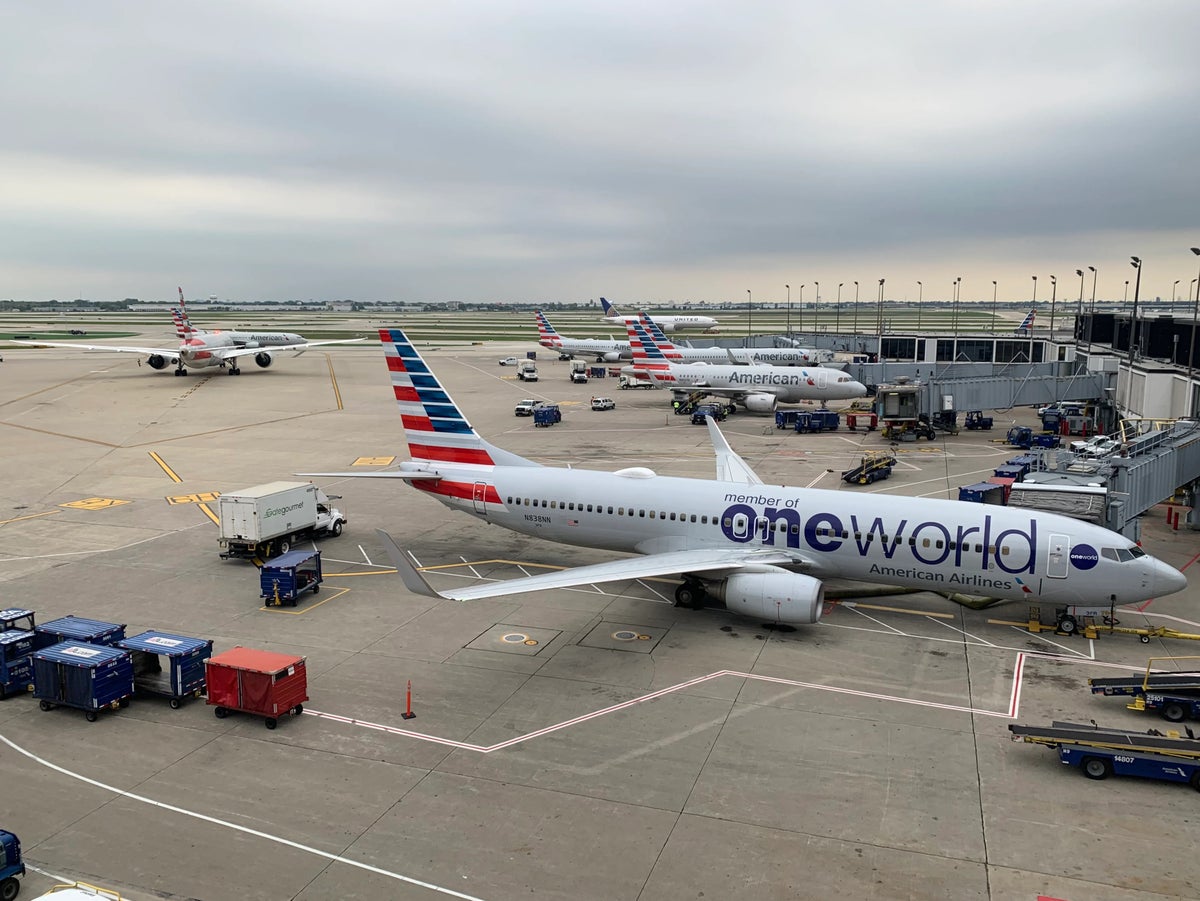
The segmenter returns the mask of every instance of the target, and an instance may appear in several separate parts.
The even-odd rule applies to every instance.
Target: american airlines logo
[[[734,385],[772,385],[776,386],[797,385],[812,385],[812,380],[805,370],[801,370],[800,374],[788,373],[734,372],[729,375],[729,382]]]

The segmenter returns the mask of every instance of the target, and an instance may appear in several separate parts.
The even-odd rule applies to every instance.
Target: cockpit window
[[[1140,547],[1135,546],[1128,549],[1128,553],[1131,555],[1131,559],[1135,559],[1141,557],[1146,556],[1146,552]]]
[[[1140,557],[1146,556],[1145,551],[1135,546],[1130,548],[1101,548],[1101,554],[1104,558],[1120,562],[1127,562]]]

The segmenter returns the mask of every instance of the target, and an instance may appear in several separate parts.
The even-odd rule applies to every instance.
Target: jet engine
[[[257,365],[262,368],[268,368],[273,363],[273,356],[269,353],[264,351],[256,354],[255,353],[254,360]]]
[[[818,622],[823,611],[823,584],[820,580],[776,567],[764,567],[759,571],[734,573],[723,581],[710,583],[706,587],[707,594],[725,602],[727,610],[750,617],[788,624],[812,624]]]
[[[161,370],[167,365],[167,361],[164,356],[157,354],[153,354],[148,358],[147,363],[152,369]]]
[[[615,363],[620,361],[621,355],[619,351],[610,351],[602,354],[599,361],[610,363]]]
[[[777,400],[776,396],[772,394],[760,393],[745,395],[741,401],[748,411],[756,413],[769,413],[773,412],[776,406]]]

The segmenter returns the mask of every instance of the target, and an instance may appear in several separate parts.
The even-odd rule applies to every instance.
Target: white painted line
[[[972,639],[976,642],[994,648],[996,645],[981,638],[951,625],[934,617],[924,617],[931,621],[943,626],[964,636]]]
[[[281,837],[126,791],[90,778],[55,764],[19,746],[1,734],[0,741],[27,758],[53,771],[124,798],[232,830],[317,856],[326,860],[347,865],[379,875],[465,901],[483,901],[483,899],[354,860],[295,842]]]
[[[1082,652],[1077,651],[1059,643],[1043,637],[1038,632],[1037,637],[1038,639],[1061,649],[1065,652],[1087,660],[1090,656]],[[1017,630],[1025,634],[1029,634],[1027,630],[1023,627],[1011,626],[1010,628]],[[1094,654],[1094,648],[1092,653]]]
[[[367,564],[372,566],[374,565],[369,557],[369,556],[360,543],[358,546],[359,550]]]
[[[856,606],[852,608],[855,613],[887,629],[890,629],[893,634],[902,635],[907,635],[903,631],[889,625],[861,611]]]

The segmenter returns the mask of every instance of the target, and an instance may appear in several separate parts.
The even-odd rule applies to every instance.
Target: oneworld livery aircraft
[[[719,324],[717,320],[711,317],[694,315],[657,315],[653,318],[664,332],[672,332],[686,330],[705,330],[714,328]],[[638,316],[624,316],[610,303],[601,296],[601,302],[605,315],[605,321],[611,324],[623,327],[629,322],[637,320]]]
[[[1044,512],[954,501],[766,485],[731,448],[710,416],[705,418],[716,453],[716,479],[661,476],[642,466],[607,472],[545,466],[492,445],[474,430],[402,330],[379,331],[411,456],[398,470],[367,473],[305,473],[311,476],[348,476],[401,479],[451,508],[502,528],[566,544],[642,555],[545,574],[437,592],[385,533],[380,532],[408,589],[424,595],[464,600],[679,573],[683,580],[674,593],[678,604],[700,607],[711,597],[737,613],[787,624],[815,623],[823,613],[823,579],[838,577],[942,591],[962,591],[1003,599],[1027,599],[1071,605],[1134,602],[1179,591],[1187,585],[1184,574],[1148,555],[1125,537],[1098,526]]]
[[[34,346],[64,347],[78,350],[122,352],[147,355],[149,368],[163,370],[169,363],[175,365],[175,376],[186,376],[188,370],[216,367],[226,369],[229,375],[240,375],[239,359],[250,355],[261,369],[272,365],[275,353],[285,350],[298,355],[309,349],[320,346],[362,342],[364,338],[317,341],[308,341],[300,334],[281,332],[245,332],[233,330],[202,331],[191,326],[184,304],[183,293],[179,288],[180,306],[171,310],[179,343],[176,347],[159,348],[143,346],[92,345],[72,342],[26,341],[13,342]]]

